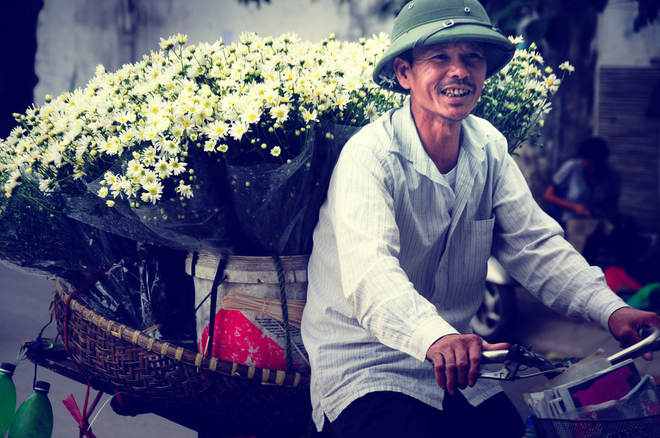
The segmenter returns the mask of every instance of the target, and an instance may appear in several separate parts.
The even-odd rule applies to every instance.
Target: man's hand
[[[640,341],[639,330],[644,326],[660,327],[660,317],[656,313],[643,311],[630,308],[622,308],[617,310],[610,316],[609,323],[609,327],[612,334],[620,343],[620,348],[626,348]],[[641,357],[647,360],[652,360],[652,353],[648,352]]]
[[[445,336],[436,341],[427,351],[427,359],[433,363],[436,379],[439,386],[453,395],[457,394],[459,388],[464,389],[468,386],[473,387],[478,379],[481,360],[481,351],[501,350],[510,348],[510,344],[506,343],[490,344],[476,335],[462,335],[456,334]]]

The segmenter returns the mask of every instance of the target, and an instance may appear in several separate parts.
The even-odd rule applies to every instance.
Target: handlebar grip
[[[492,351],[482,351],[482,355],[481,362],[484,364],[493,364],[504,363],[509,352],[509,350],[494,350]]]
[[[482,351],[481,360],[481,364],[496,364],[509,362],[518,364],[518,366],[522,365],[534,367],[540,370],[554,370],[555,366],[546,358],[542,355],[533,352],[518,345],[513,345],[510,350],[504,350]]]

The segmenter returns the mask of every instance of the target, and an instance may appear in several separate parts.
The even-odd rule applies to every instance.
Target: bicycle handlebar
[[[493,372],[481,373],[481,377],[500,380],[513,380],[524,377],[531,377],[538,374],[522,376],[516,376],[520,366],[525,366],[537,368],[543,373],[559,374],[565,370],[567,366],[555,366],[546,358],[542,355],[533,352],[515,344],[510,350],[504,350],[486,351],[482,352],[482,364],[496,364],[501,363],[505,365],[501,370]],[[650,351],[656,350],[660,350],[660,328],[654,327],[645,327],[640,330],[639,334],[642,340],[634,345],[607,358],[612,365],[622,362],[628,359],[636,358]]]
[[[554,367],[547,358],[542,355],[533,352],[516,345],[515,345],[509,350],[499,350],[482,352],[482,363],[487,364],[505,363],[506,361],[517,360],[522,365],[531,366],[543,370],[554,369]]]

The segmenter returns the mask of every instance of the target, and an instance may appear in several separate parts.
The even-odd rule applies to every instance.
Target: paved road
[[[602,348],[608,356],[619,350],[617,342],[597,324],[560,316],[544,307],[523,289],[518,289],[519,317],[516,335],[511,340],[524,346],[531,345],[536,352],[547,355],[584,357]],[[52,283],[48,280],[16,271],[0,264],[0,362],[13,362],[22,340],[35,338],[49,318],[48,308],[52,295]],[[153,415],[143,415],[136,417],[123,417],[116,415],[109,405],[102,410],[93,425],[93,430],[98,438],[120,436],[125,438],[170,437],[185,438],[198,436],[195,432]],[[70,438],[78,435],[77,425],[60,401],[72,393],[81,404],[84,399],[86,387],[39,367],[38,379],[52,383],[50,398],[53,405],[55,420],[54,438]],[[522,393],[545,380],[537,378],[528,380],[502,384],[523,416],[528,412],[522,398]],[[19,403],[31,394],[34,366],[26,361],[19,365],[15,377]],[[652,374],[656,379],[660,379],[660,354],[655,362],[636,361],[640,372]],[[56,331],[53,323],[45,332],[45,336],[55,337]],[[104,396],[102,403],[108,400],[108,396]]]

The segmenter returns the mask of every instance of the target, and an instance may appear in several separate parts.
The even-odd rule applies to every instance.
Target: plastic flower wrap
[[[108,233],[62,214],[64,200],[56,193],[46,197],[32,181],[24,181],[15,191],[13,196],[3,204],[0,213],[0,259],[7,266],[48,278],[55,277],[65,280],[70,293],[80,287],[87,286],[77,298],[94,311],[140,330],[159,325],[153,335],[176,339],[189,339],[194,328],[186,317],[185,309],[186,299],[183,291],[186,286],[168,273],[173,271],[171,263],[182,264],[186,254],[178,251],[149,247],[129,239]]]
[[[372,67],[389,43],[385,35],[354,43],[337,42],[333,37],[317,43],[303,42],[289,34],[276,38],[261,38],[254,34],[244,34],[238,43],[226,45],[221,42],[184,46],[187,37],[180,35],[161,41],[162,50],[111,74],[101,67],[86,87],[49,99],[43,107],[30,109],[18,118],[24,127],[16,129],[2,145],[5,196],[10,197],[23,179],[32,178],[44,194],[59,193],[66,196],[69,216],[132,239],[175,248],[221,252],[294,254],[311,250],[311,230],[336,156],[346,138],[336,135],[344,126],[361,127],[400,103],[401,96],[379,89],[371,79]]]
[[[487,119],[505,136],[508,142],[509,153],[512,153],[526,141],[539,133],[537,129],[543,126],[543,116],[551,111],[551,99],[558,90],[563,77],[558,78],[551,67],[543,67],[544,61],[542,57],[536,50],[536,46],[534,42],[524,49],[517,49],[511,62],[495,75],[486,81],[478,104],[472,114]],[[559,69],[570,74],[574,69],[567,61],[559,65]],[[524,41],[522,37],[510,38],[512,43],[521,46]]]

